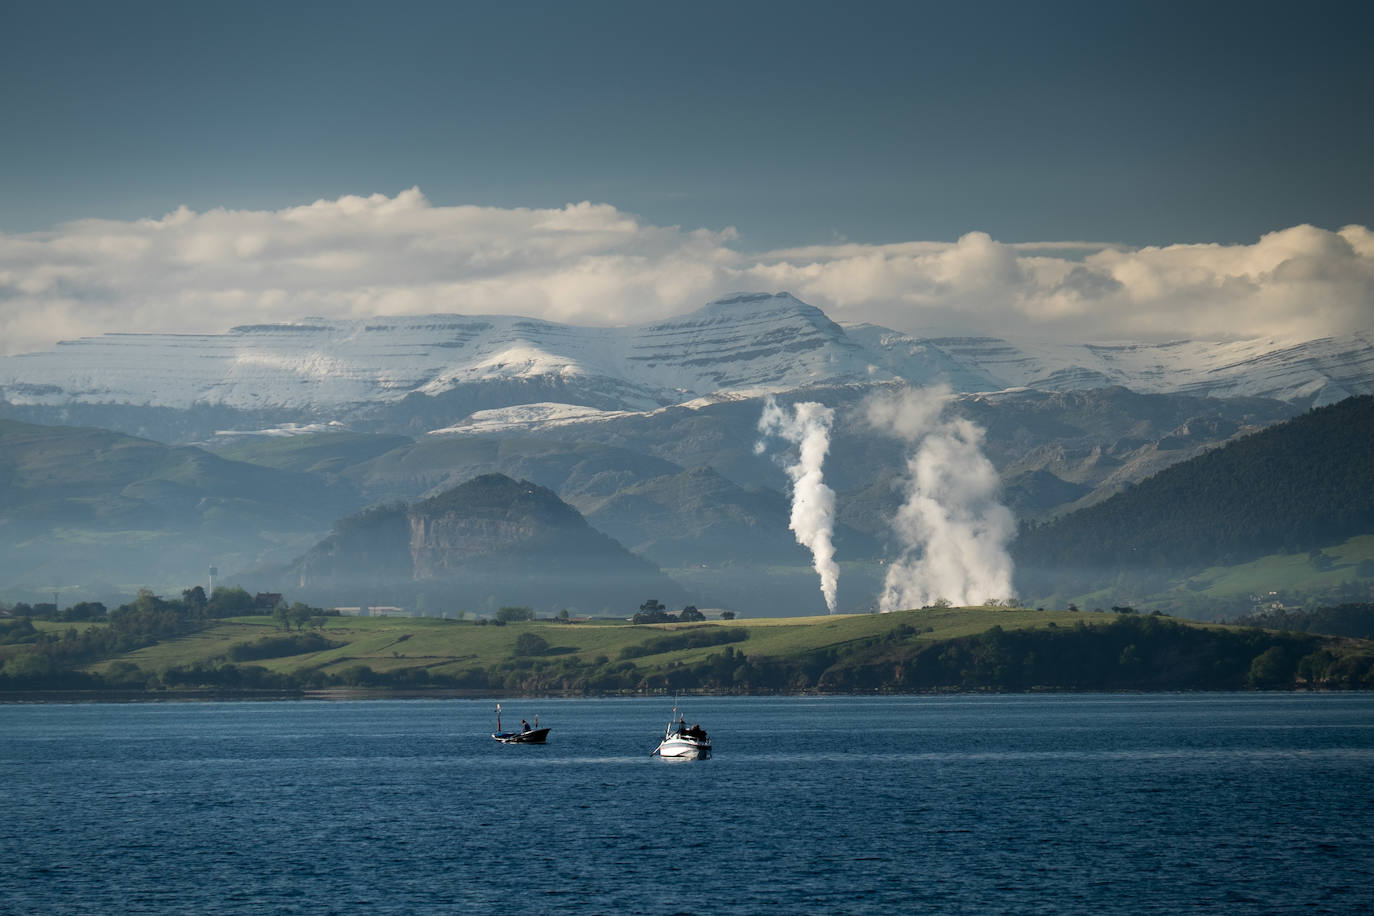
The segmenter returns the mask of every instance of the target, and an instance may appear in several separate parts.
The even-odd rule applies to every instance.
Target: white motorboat
[[[688,727],[674,706],[674,719],[671,720],[659,745],[651,755],[655,754],[665,759],[706,759],[710,757],[712,748],[711,741],[706,731],[698,723]]]

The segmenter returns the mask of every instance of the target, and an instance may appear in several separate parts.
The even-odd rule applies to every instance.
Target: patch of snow
[[[426,435],[439,436],[470,434],[484,434],[517,430],[541,430],[578,423],[596,422],[639,415],[644,413],[632,411],[611,411],[560,403],[544,402],[503,408],[476,411],[460,423],[446,428],[432,430]]]
[[[258,437],[269,438],[282,438],[331,432],[346,431],[350,428],[337,420],[323,423],[299,424],[284,424],[277,427],[254,430],[218,430],[214,432],[215,437],[235,438],[239,437],[244,438]]]

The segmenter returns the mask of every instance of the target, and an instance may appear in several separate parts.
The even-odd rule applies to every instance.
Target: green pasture
[[[380,673],[418,667],[446,675],[496,667],[516,661],[516,642],[522,633],[534,633],[548,644],[540,660],[563,659],[589,665],[618,662],[622,650],[683,631],[735,629],[749,633],[744,641],[683,649],[632,658],[633,665],[642,673],[653,673],[681,664],[691,664],[723,651],[725,645],[751,656],[784,657],[885,634],[902,627],[917,631],[919,639],[939,640],[982,633],[994,625],[1009,629],[1107,621],[1108,615],[1001,608],[943,608],[884,614],[839,615],[801,618],[764,618],[704,623],[631,626],[616,622],[563,623],[546,619],[498,626],[429,618],[379,617],[319,617],[314,629],[337,646],[326,650],[250,662],[276,672],[291,673],[313,670],[337,673],[360,663]],[[131,662],[148,671],[225,661],[232,646],[288,634],[268,617],[246,617],[223,620],[202,631],[166,641],[90,667],[100,673],[117,661]]]
[[[1331,588],[1352,580],[1365,579],[1356,572],[1363,561],[1374,560],[1374,536],[1359,536],[1320,552],[1331,559],[1315,564],[1309,553],[1271,555],[1240,565],[1208,569],[1190,578],[1193,589],[1213,598],[1242,594],[1264,595],[1271,591],[1294,594]]]

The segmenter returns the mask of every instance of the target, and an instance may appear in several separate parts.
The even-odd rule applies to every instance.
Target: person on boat
[[[521,722],[521,729],[522,733],[529,732],[530,730],[530,725],[526,720],[522,719]]]

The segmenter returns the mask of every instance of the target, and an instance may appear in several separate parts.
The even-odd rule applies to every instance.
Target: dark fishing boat
[[[501,721],[501,707],[498,703],[496,708],[497,718],[497,732],[492,734],[492,738],[499,742],[507,744],[545,744],[550,729],[546,727],[542,728],[538,727],[538,715],[535,716],[535,722],[532,728],[526,720],[521,719],[521,728],[517,731],[506,732],[502,730]]]

